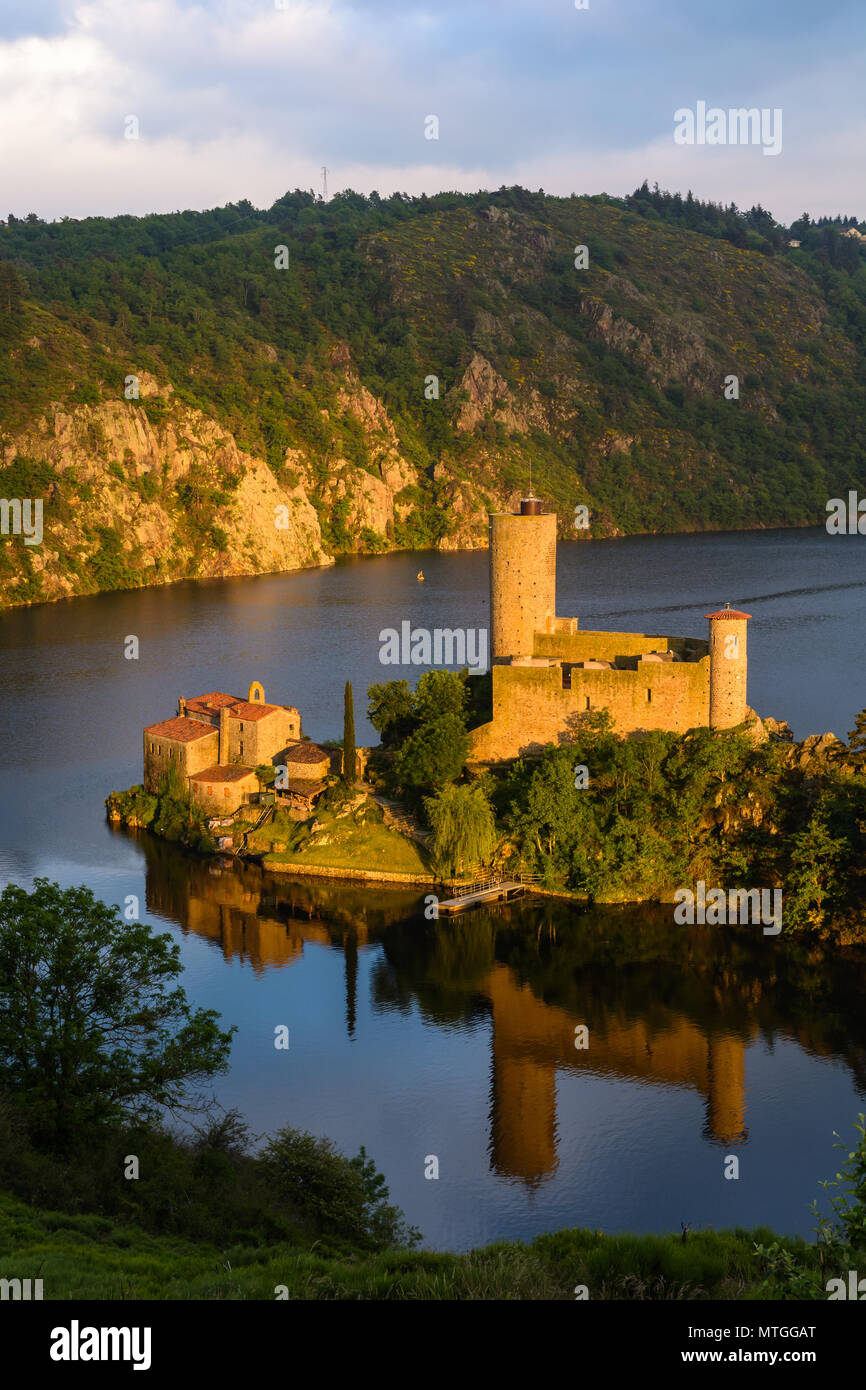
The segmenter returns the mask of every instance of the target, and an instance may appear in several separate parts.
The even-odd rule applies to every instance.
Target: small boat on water
[[[419,571],[417,575],[417,582],[424,582],[424,576],[422,571]]]

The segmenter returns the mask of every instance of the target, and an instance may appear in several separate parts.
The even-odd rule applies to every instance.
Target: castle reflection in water
[[[489,1027],[491,1052],[490,1161],[496,1173],[534,1185],[555,1171],[557,1162],[556,1075],[580,1073],[695,1091],[705,1100],[704,1137],[728,1149],[748,1140],[745,1052],[757,1038],[791,1038],[813,1056],[838,1058],[851,1068],[859,1091],[866,1090],[866,1027],[853,1036],[854,992],[862,990],[863,977],[809,948],[784,953],[745,933],[675,927],[664,909],[637,908],[584,912],[555,900],[539,898],[476,912],[452,921],[427,922],[418,894],[268,877],[254,867],[195,860],[145,835],[148,913],[160,915],[261,972],[292,966],[311,942],[342,952],[345,964],[345,1022],[350,1038],[357,1032],[358,952],[376,952],[371,981],[374,1007],[381,1010],[419,1007],[426,1024],[447,1027],[468,1023]],[[575,1048],[575,1029],[589,1027],[589,1048]]]

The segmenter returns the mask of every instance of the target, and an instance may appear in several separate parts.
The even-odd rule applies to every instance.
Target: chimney
[[[179,697],[178,702],[178,717],[186,717],[186,702],[184,697]]]
[[[219,748],[218,761],[220,766],[225,766],[229,764],[229,707],[223,706],[219,712]]]

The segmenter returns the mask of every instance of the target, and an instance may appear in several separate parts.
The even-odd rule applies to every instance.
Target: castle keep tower
[[[747,715],[747,623],[752,615],[727,607],[706,615],[710,625],[710,666],[709,727],[713,729],[731,728],[745,722]]]
[[[533,656],[534,633],[546,631],[547,619],[555,615],[556,553],[557,519],[555,513],[541,513],[541,500],[531,496],[521,500],[519,513],[490,513],[490,576],[491,664],[517,656]]]

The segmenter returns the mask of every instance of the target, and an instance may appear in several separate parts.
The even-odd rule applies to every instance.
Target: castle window
[[[228,799],[230,794],[230,789],[227,785],[224,789],[224,795],[225,799]]]
[[[647,701],[651,703],[652,697],[652,692],[651,688],[647,688]]]
[[[586,695],[585,700],[585,709],[589,711],[591,707],[590,702],[590,697]]]

